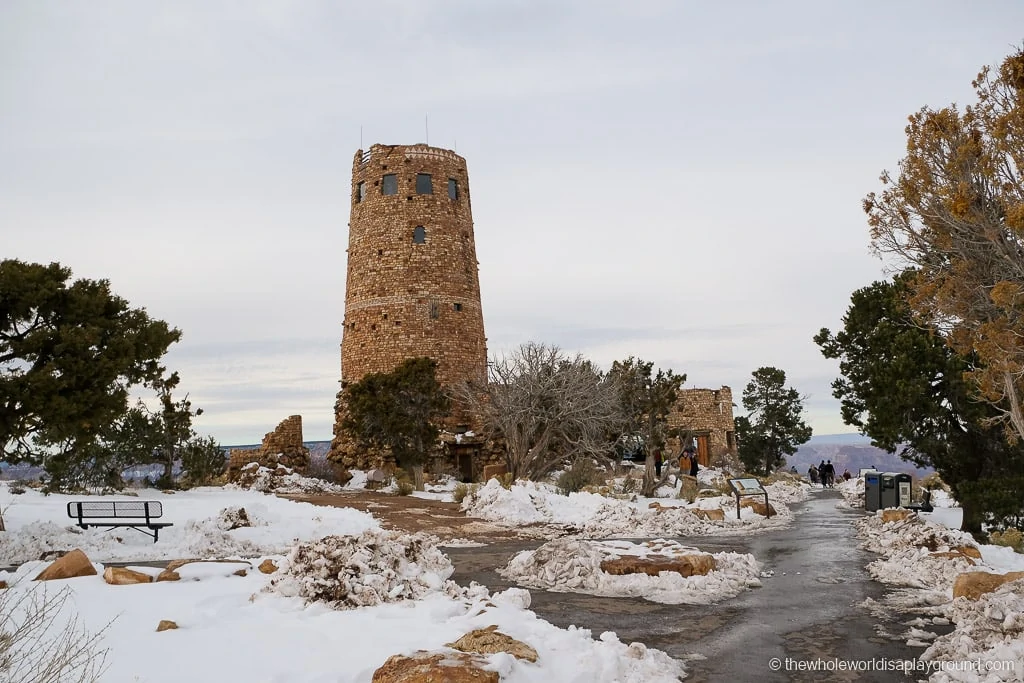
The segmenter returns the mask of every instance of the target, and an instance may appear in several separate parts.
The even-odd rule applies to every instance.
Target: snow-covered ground
[[[11,605],[26,591],[70,591],[64,612],[47,627],[56,633],[75,612],[88,632],[102,632],[101,646],[108,649],[108,671],[99,679],[107,683],[177,683],[181,681],[235,681],[365,683],[390,656],[423,650],[453,652],[446,646],[471,630],[497,625],[498,630],[533,647],[539,656],[534,664],[503,653],[487,655],[485,668],[498,671],[505,683],[540,683],[550,681],[589,681],[629,683],[672,683],[684,675],[682,665],[659,650],[621,643],[613,633],[603,633],[595,640],[589,630],[555,627],[529,611],[530,593],[518,588],[491,595],[481,587],[456,591],[428,590],[418,598],[341,611],[321,602],[306,603],[299,595],[284,595],[273,587],[274,577],[253,570],[243,577],[225,572],[204,571],[196,580],[120,586],[107,585],[99,575],[38,584],[28,580],[46,564],[33,562],[23,566],[15,576],[0,574],[0,579],[14,584],[0,594]],[[160,620],[175,621],[177,630],[155,632]]]
[[[428,535],[381,531],[372,515],[349,509],[317,507],[245,490],[200,489],[172,494],[144,491],[144,499],[162,502],[166,520],[176,524],[164,530],[158,543],[124,528],[110,533],[73,530],[64,510],[73,496],[44,496],[33,490],[15,496],[0,482],[0,501],[7,525],[0,547],[4,563],[28,560],[15,572],[0,572],[0,580],[11,586],[0,590],[0,617],[18,621],[32,600],[24,597],[68,591],[60,616],[47,622],[44,640],[55,636],[75,617],[88,633],[100,633],[109,668],[100,680],[111,683],[146,683],[217,680],[365,682],[392,655],[426,650],[452,653],[446,645],[475,629],[492,627],[535,648],[539,660],[526,662],[504,653],[486,655],[486,668],[498,671],[506,683],[528,683],[557,680],[633,683],[676,681],[685,675],[681,664],[659,650],[619,642],[614,633],[593,634],[585,629],[555,627],[529,611],[530,593],[519,588],[492,595],[483,587],[462,588],[447,580],[453,567]],[[85,550],[101,575],[104,567],[96,561],[250,556],[245,577],[234,574],[242,564],[197,563],[180,568],[181,581],[110,586],[98,575],[38,584],[31,580],[49,563],[36,560],[41,552],[73,548]],[[239,506],[244,507],[254,526],[228,530]],[[281,566],[280,572],[267,576],[254,568],[265,558]],[[176,621],[177,630],[155,632],[160,620]],[[152,575],[160,570],[136,566],[136,570]],[[167,665],[168,652],[173,652],[173,665]]]
[[[936,667],[929,680],[935,683],[958,681],[976,683],[1024,680],[1024,579],[1009,583],[976,601],[963,597],[953,600],[953,583],[962,572],[981,571],[997,574],[1024,570],[1024,556],[1002,546],[977,545],[970,535],[916,515],[900,521],[882,522],[882,511],[858,521],[857,526],[863,547],[882,556],[867,566],[875,580],[898,588],[880,605],[867,600],[867,608],[888,611],[894,609],[919,615],[906,624],[909,630],[902,634],[890,634],[927,649],[921,655],[922,660],[934,662]],[[929,626],[945,626],[952,622],[956,626],[951,633],[939,636]],[[982,559],[970,559],[957,552],[957,548],[977,549]]]
[[[768,519],[749,508],[742,508],[738,516],[734,496],[720,495],[695,499],[694,504],[675,497],[646,498],[637,496],[629,499],[610,497],[588,492],[571,493],[567,496],[560,494],[554,486],[536,482],[519,482],[506,489],[494,479],[463,499],[462,507],[469,515],[512,526],[536,524],[549,525],[585,538],[685,536],[748,532],[782,527],[792,522],[792,513],[787,504],[807,499],[810,486],[796,482],[778,482],[767,487],[770,503],[777,513]],[[708,521],[693,512],[698,509],[706,510],[721,509],[725,515],[722,521]],[[709,478],[702,484],[711,485],[714,471],[705,470],[700,473]]]
[[[291,501],[249,490],[209,487],[171,493],[148,489],[141,491],[138,497],[104,496],[103,500],[151,500],[161,502],[164,516],[158,521],[174,523],[159,532],[159,542],[135,530],[127,528],[81,530],[67,514],[67,503],[84,497],[58,494],[44,495],[32,489],[14,496],[8,482],[0,482],[0,505],[7,529],[0,544],[0,567],[38,559],[45,552],[79,548],[95,561],[132,561],[265,555],[285,553],[298,540],[309,540],[333,534],[357,534],[368,528],[379,528],[379,523],[368,514],[353,509],[325,507]],[[224,509],[244,507],[252,526],[230,530],[221,515]]]
[[[655,576],[639,573],[616,575],[601,570],[603,560],[630,556],[641,558],[656,555],[671,557],[700,554],[699,549],[686,547],[676,542],[659,539],[643,543],[633,543],[626,541],[591,541],[571,539],[555,539],[537,549],[518,553],[499,574],[524,586],[563,592],[579,592],[604,596],[636,597],[667,604],[709,604],[733,597],[747,588],[760,587],[759,566],[752,555],[727,552],[712,554],[716,568],[707,574],[684,577],[679,572],[663,571]]]

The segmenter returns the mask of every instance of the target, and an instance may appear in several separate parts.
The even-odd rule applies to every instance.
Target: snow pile
[[[713,554],[717,568],[707,574],[684,577],[675,571],[666,571],[653,576],[642,573],[614,575],[601,570],[601,561],[626,556],[644,557],[653,554],[672,557],[690,554],[704,554],[696,548],[689,548],[671,541],[658,540],[644,545],[625,542],[600,542],[558,538],[534,550],[518,553],[499,574],[524,586],[563,592],[578,592],[604,596],[625,597],[639,597],[666,604],[709,604],[737,595],[746,588],[760,586],[758,564],[752,555],[727,552]]]
[[[566,528],[579,535],[592,538],[606,537],[669,536],[718,534],[732,527],[746,532],[753,529],[776,528],[791,520],[791,512],[783,501],[771,501],[778,514],[769,520],[747,508],[742,509],[742,519],[736,519],[735,499],[725,496],[701,499],[692,506],[679,499],[642,499],[630,501],[584,492],[561,495],[552,487],[534,482],[517,483],[506,490],[494,479],[463,499],[462,508],[470,515],[506,525],[546,524]],[[725,513],[724,521],[709,521],[697,516],[693,511],[698,508],[706,509],[721,508]],[[787,486],[781,497],[801,495]],[[655,508],[648,507],[651,503],[659,503]]]
[[[840,506],[863,509],[864,504],[865,481],[862,477],[859,477],[848,480],[839,479],[836,485],[836,489],[843,495],[843,502]]]
[[[924,589],[950,591],[958,573],[975,569],[973,561],[952,551],[957,548],[979,549],[970,534],[922,519],[912,512],[906,519],[887,523],[882,520],[882,510],[857,522],[858,533],[864,539],[861,548],[884,555],[867,566],[873,578],[886,584]]]
[[[961,671],[956,665],[932,674],[930,681],[937,683],[946,683],[954,681],[1020,681],[1024,675],[1024,579],[1006,584],[976,601],[958,597],[953,603],[951,616],[957,625],[956,630],[938,638],[921,656],[922,660],[962,665],[966,663],[977,666],[975,670]]]
[[[443,591],[454,596],[463,590],[447,580],[454,570],[449,558],[438,549],[435,538],[427,534],[368,529],[358,536],[332,536],[296,546],[289,554],[280,574],[272,583],[273,588],[282,595],[303,597],[309,602],[318,601],[328,603],[338,609],[362,607],[403,600],[418,599],[430,593]]]
[[[345,487],[322,480],[303,476],[291,469],[279,464],[274,470],[252,462],[243,467],[238,481],[225,487],[231,489],[251,490],[266,493],[312,494],[329,493],[340,493],[346,491]]]
[[[786,505],[807,500],[812,487],[808,483],[794,479],[783,479],[766,485],[764,489],[768,492],[769,502],[776,506],[779,502]]]

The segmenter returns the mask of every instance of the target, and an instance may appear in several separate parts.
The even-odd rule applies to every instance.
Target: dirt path
[[[483,543],[489,543],[551,535],[542,533],[544,527],[530,526],[511,529],[466,515],[457,503],[374,492],[357,492],[350,494],[317,494],[313,495],[279,494],[281,498],[323,506],[347,507],[370,513],[380,520],[384,528],[412,532],[428,532],[440,537],[442,541],[465,540]]]

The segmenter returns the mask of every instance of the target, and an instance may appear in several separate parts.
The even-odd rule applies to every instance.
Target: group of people
[[[826,461],[824,460],[817,466],[811,465],[808,472],[809,477],[812,484],[821,483],[824,488],[834,488],[836,475],[834,466],[830,459]],[[844,480],[849,480],[852,476],[847,468],[842,475]]]
[[[695,448],[691,445],[683,448],[678,458],[678,467],[680,473],[687,473],[691,476],[696,477],[699,469],[698,457]],[[659,447],[655,452],[654,462],[656,470],[656,476],[660,478],[663,461],[662,451]]]

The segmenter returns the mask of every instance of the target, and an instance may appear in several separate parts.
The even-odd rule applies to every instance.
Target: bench
[[[757,478],[738,478],[736,479],[729,479],[728,482],[735,494],[737,502],[737,518],[740,519],[741,512],[740,507],[740,500],[742,496],[763,496],[767,517],[771,517],[771,508],[769,504],[767,492]]]
[[[152,538],[156,543],[160,529],[174,525],[170,523],[152,521],[162,517],[162,504],[157,501],[72,501],[67,504],[68,517],[77,520],[77,525],[83,529],[91,527],[125,527],[134,529]],[[144,531],[146,527],[151,531]]]

